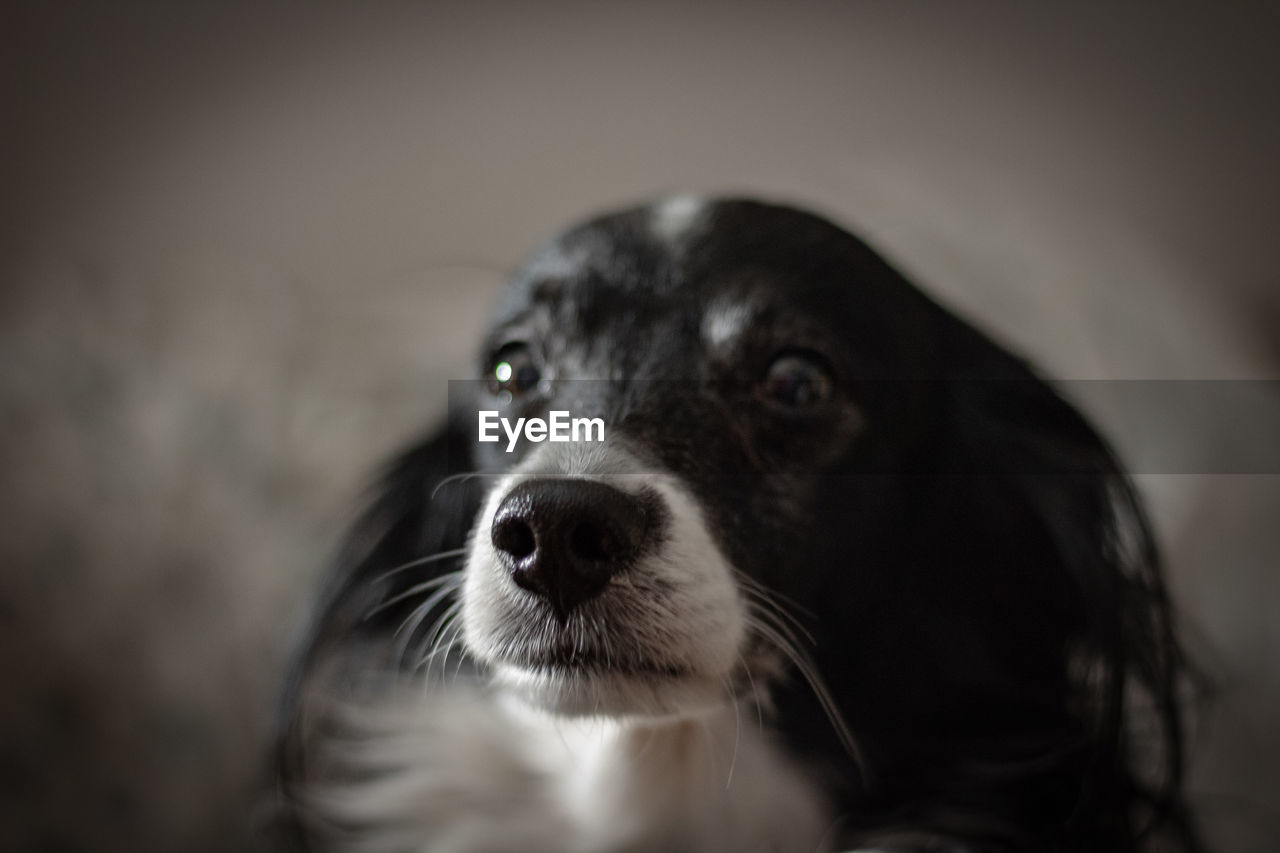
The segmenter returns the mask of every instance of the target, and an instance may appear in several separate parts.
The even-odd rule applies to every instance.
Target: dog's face
[[[745,202],[712,204],[678,198],[579,226],[547,246],[518,274],[489,334],[481,367],[484,376],[473,410],[496,409],[511,422],[560,410],[604,420],[605,442],[521,443],[514,454],[502,442],[484,446],[484,468],[507,471],[490,489],[470,540],[463,603],[466,644],[500,679],[539,704],[570,713],[680,713],[727,700],[744,682],[767,679],[781,656],[803,645],[773,591],[810,608],[831,575],[858,567],[845,548],[868,514],[849,478],[878,470],[910,431],[906,412],[923,404],[902,380],[927,356],[932,305],[885,275],[884,266],[853,237],[806,213]]]

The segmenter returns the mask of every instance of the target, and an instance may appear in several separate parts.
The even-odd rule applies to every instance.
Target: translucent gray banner
[[[1080,412],[1116,451],[1124,467],[1133,474],[1280,474],[1280,380],[1081,380],[1049,383],[1060,397]],[[735,388],[726,383],[641,379],[545,381],[514,394],[486,380],[454,380],[448,387],[452,471],[475,470],[477,451],[500,464],[517,428],[517,443],[554,441],[560,428],[569,440],[595,440],[598,431],[609,437],[617,432],[643,443],[646,430],[664,428],[654,411],[697,411],[713,397],[721,418],[749,423],[751,419],[772,418],[785,429],[790,416],[799,430],[805,414],[774,411],[753,396],[750,388]],[[985,443],[990,458],[999,460],[1000,441],[1058,441],[1067,426],[1052,405],[1046,410],[1042,384],[1023,379],[875,379],[859,383],[846,398],[853,407],[864,410],[866,441],[874,440],[875,430],[903,430],[902,417],[924,418],[923,430],[973,429]],[[1049,456],[1034,463],[1037,469],[1026,473],[1081,473],[1092,469],[1089,459]],[[720,422],[702,429],[695,419],[685,428],[692,452],[701,444],[715,441]],[[983,473],[983,454],[975,454],[971,473]],[[651,406],[650,418],[637,420],[635,413]],[[927,405],[897,406],[898,401],[927,401]],[[890,467],[874,473],[893,473]]]

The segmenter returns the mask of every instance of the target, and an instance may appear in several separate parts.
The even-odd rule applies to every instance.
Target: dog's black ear
[[[418,648],[449,601],[442,595],[428,613],[419,609],[432,592],[451,585],[460,568],[468,532],[479,509],[480,490],[469,471],[471,443],[454,424],[426,438],[390,462],[378,480],[366,506],[348,532],[326,575],[293,656],[279,712],[277,774],[287,796],[307,775],[303,759],[331,700],[351,697],[375,677],[414,663],[404,651]]]
[[[981,355],[950,388],[950,423],[955,481],[964,485],[967,516],[999,533],[987,541],[1004,543],[990,554],[988,582],[1025,592],[1025,614],[1015,604],[999,617],[1016,622],[1000,639],[1011,644],[1036,638],[1024,648],[1031,654],[1060,655],[1062,669],[1046,681],[1061,679],[1061,706],[1069,715],[1056,751],[1065,776],[1083,779],[1072,808],[1075,815],[1085,815],[1082,840],[1103,847],[1154,828],[1192,850],[1197,847],[1180,794],[1183,759],[1180,689],[1189,676],[1178,644],[1157,550],[1135,489],[1109,446],[1074,407],[1018,360],[991,345],[967,349]],[[1054,669],[1031,662],[1031,672],[1042,679]]]

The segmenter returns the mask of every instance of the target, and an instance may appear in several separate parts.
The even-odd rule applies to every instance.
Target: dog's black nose
[[[579,605],[601,593],[613,575],[629,566],[640,550],[649,519],[643,502],[613,487],[594,481],[579,479],[533,479],[515,486],[499,505],[492,524],[492,542],[501,561],[517,584],[546,598],[562,621]]]

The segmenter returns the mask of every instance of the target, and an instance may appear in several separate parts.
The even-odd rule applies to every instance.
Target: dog
[[[513,277],[482,344],[476,380],[451,387],[449,423],[393,461],[337,558],[298,653],[283,704],[279,761],[289,838],[298,849],[451,851],[1200,850],[1182,788],[1184,688],[1193,681],[1178,642],[1155,548],[1134,489],[1099,433],[1028,365],[926,296],[859,239],[817,215],[760,201],[679,196],[593,219],[552,239]],[[546,419],[567,413],[602,427],[587,439],[550,441]]]

